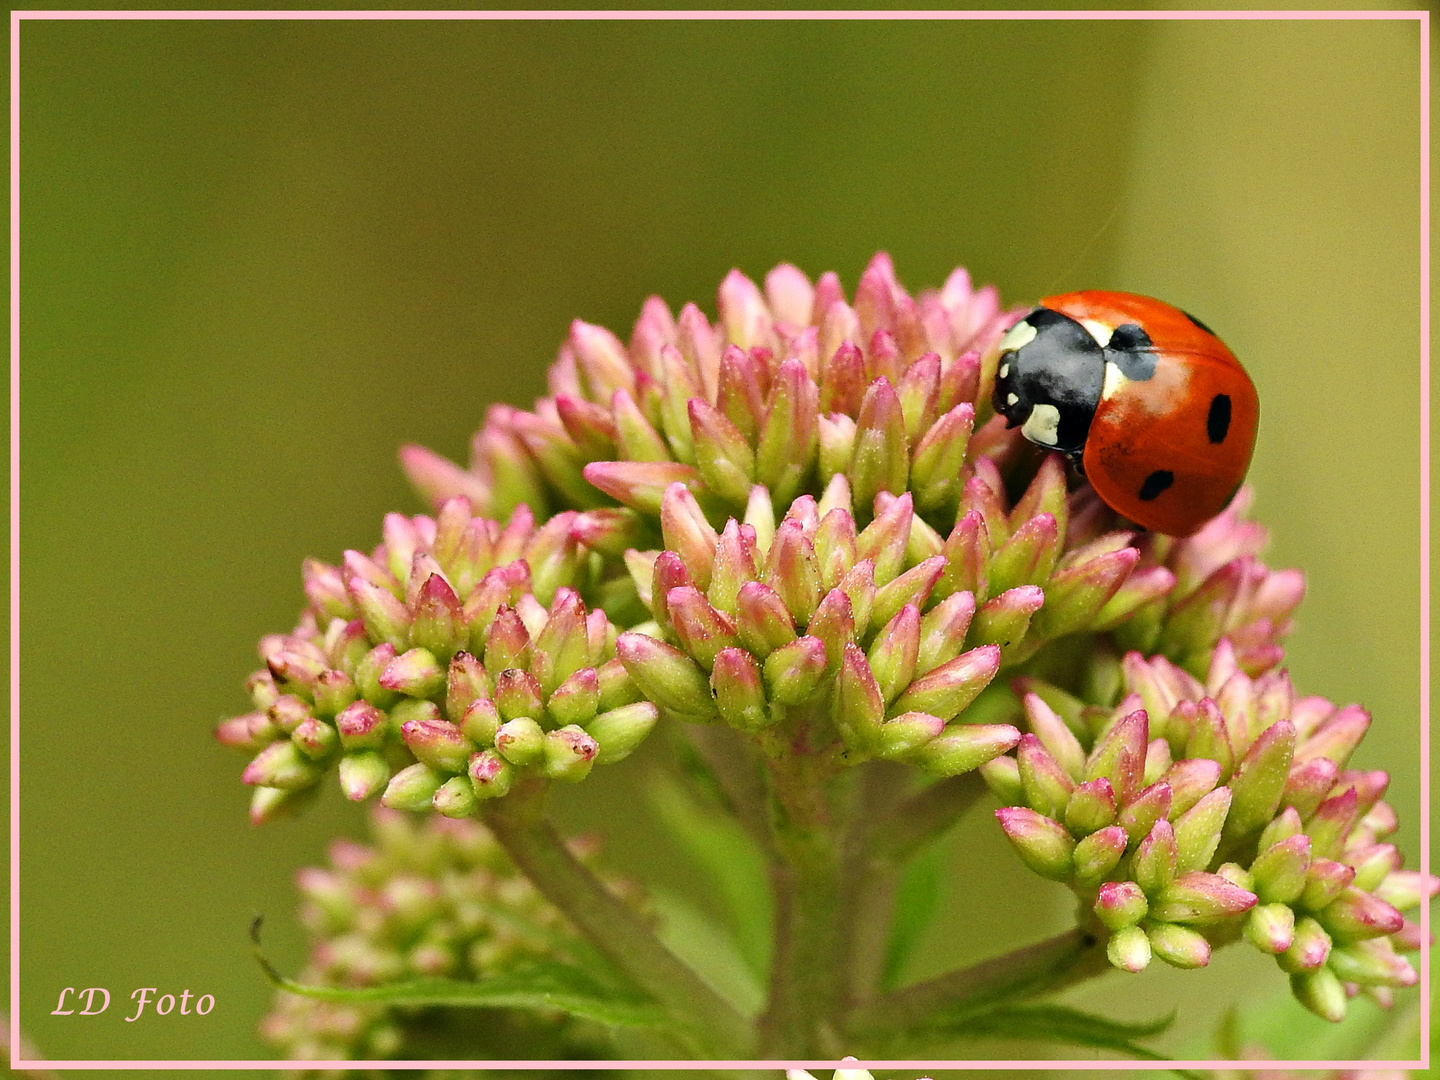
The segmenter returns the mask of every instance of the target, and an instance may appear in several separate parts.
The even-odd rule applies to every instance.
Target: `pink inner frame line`
[[[11,620],[11,845],[10,856],[11,959],[10,1068],[165,1069],[352,1068],[473,1068],[475,1061],[358,1061],[288,1062],[265,1059],[233,1061],[195,1060],[114,1060],[32,1061],[20,1059],[19,996],[19,448],[19,27],[24,19],[152,19],[541,20],[811,20],[815,19],[1144,20],[1415,20],[1420,24],[1421,112],[1421,286],[1420,475],[1421,542],[1420,675],[1421,820],[1419,824],[1422,872],[1430,873],[1429,705],[1430,489],[1430,349],[1430,12],[1423,10],[1363,10],[1013,11],[637,11],[163,11],[11,11],[11,218],[10,222]],[[847,1066],[915,1070],[1108,1069],[1124,1071],[1213,1068],[1216,1060],[1173,1061],[1079,1060],[1040,1059],[993,1061],[882,1060],[843,1064]],[[1405,1061],[1265,1061],[1264,1068],[1429,1068],[1430,1035],[1430,950],[1420,950],[1421,1059]],[[837,1068],[836,1061],[671,1061],[568,1061],[563,1066],[576,1069]],[[550,1068],[557,1063],[546,1061],[484,1061],[489,1068]],[[1428,903],[1419,912],[1422,935],[1429,935],[1432,923]]]

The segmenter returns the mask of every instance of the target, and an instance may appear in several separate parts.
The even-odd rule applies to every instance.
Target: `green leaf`
[[[1036,1005],[1000,1009],[971,1018],[965,1027],[976,1034],[1000,1035],[1122,1051],[1135,1057],[1153,1060],[1167,1060],[1166,1056],[1136,1045],[1134,1040],[1161,1034],[1174,1023],[1176,1013],[1150,1021],[1128,1023],[1109,1019],[1060,1005]]]
[[[881,976],[881,988],[888,991],[899,984],[909,960],[923,940],[925,933],[939,910],[943,896],[944,876],[949,854],[942,846],[931,844],[910,862],[903,874],[897,890],[894,917]]]
[[[670,1022],[656,1002],[635,992],[603,984],[577,968],[555,962],[533,961],[511,972],[472,981],[437,978],[425,978],[365,988],[344,988],[301,984],[280,974],[259,950],[259,918],[252,926],[255,956],[271,981],[288,992],[315,999],[353,1003],[376,1003],[397,1006],[434,1006],[555,1010],[603,1024],[618,1026],[661,1026]]]
[[[686,899],[666,890],[652,889],[649,895],[659,919],[658,934],[672,952],[694,970],[745,1017],[757,1016],[764,1005],[765,991],[760,979],[740,953],[735,938],[712,918]]]
[[[1119,1051],[1137,1058],[1152,1060],[1168,1060],[1167,1056],[1137,1045],[1134,1040],[1158,1035],[1168,1029],[1175,1020],[1175,1013],[1153,1021],[1130,1023],[1111,1020],[1060,1005],[1034,1005],[998,1009],[956,1018],[946,1025],[946,1034],[962,1037],[998,1037],[1060,1043]]]
[[[727,915],[737,948],[754,975],[763,980],[769,971],[773,906],[768,884],[768,871],[763,857],[741,825],[727,814],[703,808],[677,783],[665,779],[654,784],[648,795],[658,818],[694,864],[707,876]]]

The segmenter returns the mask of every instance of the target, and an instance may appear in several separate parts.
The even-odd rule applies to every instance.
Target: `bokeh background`
[[[1214,325],[1249,366],[1263,398],[1254,513],[1272,530],[1271,565],[1304,567],[1310,584],[1288,663],[1301,691],[1368,704],[1376,721],[1357,763],[1390,769],[1410,865],[1420,858],[1420,31],[1416,21],[238,22],[25,21],[20,32],[21,1021],[51,1058],[268,1057],[254,1030],[271,993],[247,952],[246,924],[263,911],[271,956],[292,971],[303,954],[291,876],[362,820],[333,790],[306,818],[255,830],[246,822],[241,760],[212,742],[213,722],[242,710],[257,637],[290,626],[301,603],[300,560],[376,544],[384,512],[421,509],[396,466],[395,448],[412,440],[461,459],[488,402],[530,402],[572,317],[628,332],[647,294],[714,311],[715,285],[734,266],[758,279],[778,261],[838,272],[849,291],[873,252],[886,249],[911,290],[937,286],[957,263],[1016,303],[1076,287],[1112,287],[1164,296]],[[916,976],[1053,933],[1068,921],[1066,895],[1025,873],[982,812],[948,838],[949,908]],[[1236,948],[1203,971],[1110,975],[1071,995],[1072,1003],[1136,1020],[1180,1008],[1163,1051],[1200,1054],[1227,1004],[1258,1016],[1285,988],[1274,966]],[[690,876],[633,799],[644,756],[566,793],[565,818],[605,832],[614,864],[682,892]],[[131,989],[215,994],[211,1016],[122,1022]],[[116,1002],[99,1018],[48,1016],[63,986],[107,986]],[[1348,1057],[1346,1037],[1296,1009],[1284,1019],[1312,1047]],[[977,1043],[971,1053],[1011,1057],[1011,1047]]]

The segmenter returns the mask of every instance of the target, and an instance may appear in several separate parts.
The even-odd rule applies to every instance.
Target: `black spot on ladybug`
[[[1214,331],[1199,319],[1189,313],[1182,310],[1181,313],[1197,327],[1203,331],[1213,336],[1217,336]]]
[[[1218,445],[1223,442],[1228,432],[1232,414],[1231,400],[1228,395],[1218,394],[1213,398],[1209,408],[1207,419],[1207,432],[1210,443]]]
[[[1140,489],[1138,495],[1141,501],[1152,501],[1173,484],[1174,480],[1174,473],[1168,470],[1156,470],[1147,476]]]
[[[1127,323],[1116,328],[1105,348],[1105,361],[1115,363],[1125,378],[1131,381],[1144,381],[1153,377],[1157,362],[1152,340],[1139,324]]]

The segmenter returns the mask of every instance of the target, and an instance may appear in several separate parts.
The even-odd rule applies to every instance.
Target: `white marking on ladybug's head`
[[[1025,320],[1020,320],[1004,335],[999,344],[999,348],[1002,352],[1018,350],[1034,339],[1038,332],[1035,327]]]
[[[1060,420],[1059,408],[1049,404],[1038,404],[1033,407],[1030,415],[1022,426],[1022,433],[1031,442],[1048,447],[1054,447],[1058,441],[1058,427]]]
[[[1128,379],[1114,362],[1107,362],[1105,366],[1105,372],[1101,395],[1101,400],[1107,400],[1133,380]]]
[[[1018,403],[1019,399],[1017,394],[1013,393],[1007,394],[1007,405],[1012,406]]]
[[[1004,363],[1002,363],[998,371],[998,378],[1003,379],[1008,378],[1010,370],[1010,364],[1007,358]]]
[[[1080,323],[1091,335],[1102,349],[1107,347],[1113,335],[1115,328],[1092,319],[1080,319]]]

